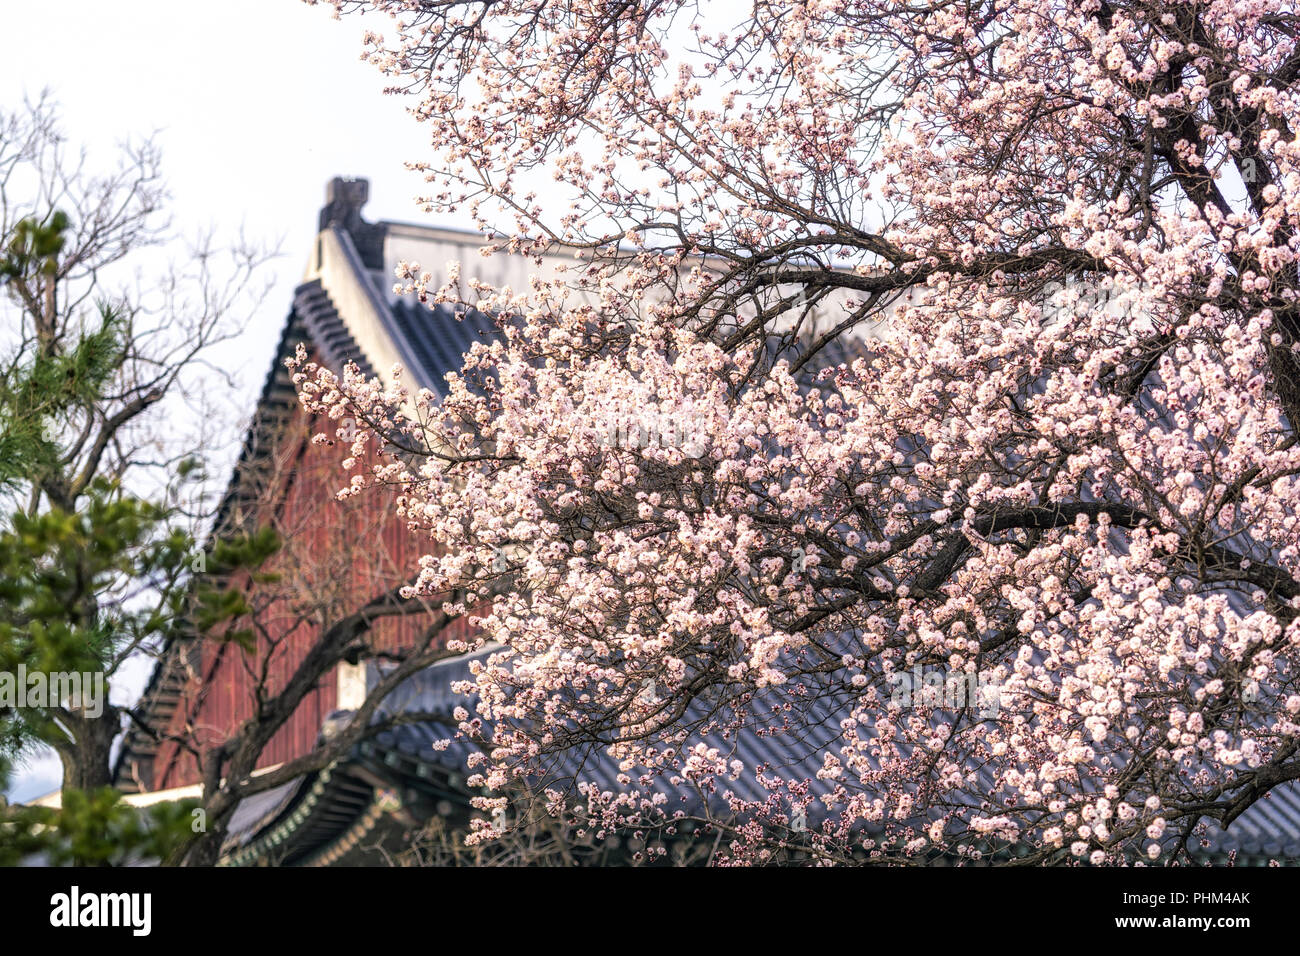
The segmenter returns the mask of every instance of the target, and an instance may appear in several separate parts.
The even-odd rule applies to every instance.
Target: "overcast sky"
[[[383,76],[360,60],[362,21],[354,16],[336,22],[326,6],[311,7],[298,0],[225,0],[216,4],[171,0],[60,0],[55,4],[5,1],[0,36],[0,105],[9,110],[47,86],[61,106],[62,126],[71,143],[85,143],[94,155],[110,157],[116,140],[159,130],[165,171],[174,199],[170,207],[177,227],[190,232],[209,226],[231,237],[242,226],[250,237],[281,243],[285,256],[276,265],[277,283],[257,325],[240,348],[244,390],[250,403],[266,372],[295,286],[305,266],[327,181],[334,175],[365,176],[372,182],[366,218],[427,222],[413,201],[423,183],[402,164],[428,155],[426,131],[405,113],[401,100],[383,95]],[[23,800],[55,788],[60,780],[57,759],[33,762],[14,782],[11,798]]]

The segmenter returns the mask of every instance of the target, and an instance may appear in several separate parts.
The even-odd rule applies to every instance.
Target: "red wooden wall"
[[[272,694],[281,687],[320,633],[321,623],[339,619],[377,596],[409,579],[417,569],[419,555],[433,551],[430,540],[410,533],[395,512],[393,494],[374,489],[340,503],[334,494],[349,478],[338,464],[344,455],[340,445],[313,445],[309,437],[318,432],[333,433],[333,427],[311,419],[299,407],[277,451],[276,466],[257,523],[274,522],[285,544],[263,570],[279,574],[280,581],[263,585],[242,582],[259,614],[267,636],[258,638],[256,652],[249,655],[236,644],[203,641],[201,675],[191,680],[167,732],[190,739],[201,752],[221,743],[254,711],[259,684]],[[336,707],[336,671],[332,669],[269,743],[257,766],[270,767],[308,752],[316,745],[324,718]],[[199,761],[175,742],[163,742],[154,764],[154,790],[194,784],[200,780]],[[390,650],[409,646],[429,626],[426,616],[381,619],[370,632],[373,647]],[[459,623],[440,640],[467,636],[468,627]]]

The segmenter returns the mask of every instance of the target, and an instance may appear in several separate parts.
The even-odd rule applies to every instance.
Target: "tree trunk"
[[[73,739],[59,749],[63,770],[62,792],[65,796],[70,790],[94,790],[112,785],[111,747],[120,729],[120,709],[106,704],[102,715],[95,718],[65,714],[62,719],[68,726]]]

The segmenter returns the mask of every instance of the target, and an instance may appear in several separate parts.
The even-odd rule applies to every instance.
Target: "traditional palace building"
[[[480,236],[453,230],[363,220],[367,181],[335,179],[330,186],[306,274],[295,291],[280,343],[220,511],[214,537],[271,523],[294,545],[271,559],[269,569],[313,599],[313,614],[282,600],[261,624],[256,654],[246,654],[237,643],[179,638],[166,647],[138,709],[143,721],[128,732],[117,762],[117,784],[141,803],[162,794],[198,793],[199,753],[222,742],[255,710],[259,686],[276,690],[313,646],[323,619],[346,614],[407,579],[429,544],[416,540],[395,515],[393,500],[372,493],[341,503],[332,494],[342,481],[337,448],[311,444],[310,436],[325,429],[301,410],[283,361],[303,342],[316,362],[338,370],[348,359],[381,378],[395,363],[407,370],[407,384],[445,394],[445,373],[460,369],[463,351],[492,332],[472,319],[460,322],[447,307],[431,310],[391,290],[398,261],[418,261],[439,283],[444,262],[460,261],[463,276],[522,289],[537,266],[520,256],[479,256]],[[430,744],[445,735],[459,700],[449,687],[468,673],[464,657],[438,662],[388,696],[375,720],[402,715],[407,722],[367,739],[332,764],[247,799],[236,810],[222,855],[225,865],[310,865],[385,862],[410,834],[433,819],[462,826],[470,814],[465,764],[473,745],[460,740],[441,752]],[[381,656],[339,666],[316,686],[265,749],[259,767],[270,768],[312,751],[359,705],[385,666]],[[1300,791],[1278,788],[1212,839],[1209,860],[1235,851],[1240,862],[1300,857]],[[838,735],[838,716],[829,712],[808,715],[809,735],[789,744],[774,736],[741,735],[730,742],[747,765],[796,766],[815,780],[818,753]],[[407,648],[427,622],[418,617],[378,621],[368,642],[374,650]],[[583,776],[614,788],[617,769],[610,759],[587,753]],[[542,263],[542,273],[575,262],[571,254],[557,252]],[[740,779],[733,785],[741,796],[758,800],[757,784]],[[464,634],[464,623],[448,629],[441,640]]]

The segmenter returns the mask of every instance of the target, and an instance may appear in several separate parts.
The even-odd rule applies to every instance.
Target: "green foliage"
[[[193,812],[200,804],[194,800],[165,802],[138,809],[124,802],[121,794],[109,787],[93,791],[65,790],[62,809],[26,806],[0,808],[0,866],[12,866],[38,853],[51,865],[121,865],[132,862],[165,860],[194,836]]]
[[[177,636],[182,622],[191,621],[201,629],[215,629],[252,611],[241,590],[224,585],[230,575],[243,571],[253,581],[276,579],[255,570],[281,546],[273,529],[216,542],[200,567],[193,538],[169,524],[174,515],[167,507],[131,496],[109,481],[95,481],[73,514],[56,508],[34,515],[16,512],[0,535],[0,671],[16,671],[20,663],[32,671],[103,671],[126,651],[162,637]],[[193,802],[158,804],[143,811],[129,806],[111,789],[89,792],[65,788],[62,810],[33,807],[0,808],[0,866],[40,852],[51,864],[103,865],[138,859],[167,859],[193,836]],[[8,760],[38,741],[54,743],[63,732],[47,708],[0,709],[0,788],[4,781]],[[252,630],[233,627],[212,635],[253,650]]]
[[[68,215],[56,209],[49,216],[46,222],[30,216],[16,223],[12,236],[5,245],[0,263],[0,279],[13,280],[29,275],[54,276],[58,270],[58,257],[66,243],[66,231],[70,224]]]
[[[218,574],[229,573],[239,569],[249,569],[258,568],[279,550],[281,543],[279,536],[273,527],[265,526],[252,533],[225,537],[214,542],[212,553],[213,569]],[[278,580],[277,574],[257,573],[254,580],[270,582]]]
[[[75,410],[94,408],[106,392],[120,365],[127,346],[127,328],[120,314],[107,304],[100,304],[97,323],[82,329],[75,342],[60,342],[57,349],[42,341],[35,350],[25,348],[0,370],[0,487],[12,488],[23,483],[35,481],[57,469],[61,450],[56,436]],[[68,219],[56,211],[45,225],[29,218],[18,223],[0,261],[0,280],[52,275],[57,271],[57,254],[62,248]]]
[[[34,515],[16,512],[0,535],[0,671],[15,671],[21,663],[31,672],[106,672],[121,654],[165,635],[183,611],[183,579],[195,544],[185,532],[170,526],[168,509],[126,494],[110,482],[93,482],[76,514],[56,508]],[[30,740],[55,741],[61,733],[47,709],[34,708],[12,711],[0,708],[0,752],[12,753]]]
[[[281,540],[274,529],[268,526],[249,534],[232,536],[214,541],[210,559],[216,585],[203,583],[196,591],[195,626],[202,633],[214,639],[237,643],[247,654],[255,652],[255,638],[252,629],[244,627],[219,627],[228,622],[236,622],[254,612],[243,590],[229,584],[228,577],[238,570],[247,571],[249,580],[255,583],[269,583],[279,580],[279,574],[257,571],[281,546]]]
[[[252,611],[244,592],[228,584],[233,576],[256,583],[276,579],[257,570],[281,545],[272,529],[215,543],[206,553],[177,525],[180,485],[205,479],[198,457],[183,459],[157,501],[146,500],[101,477],[85,482],[78,468],[112,470],[84,450],[93,425],[113,420],[122,367],[137,358],[128,314],[102,302],[89,316],[52,314],[62,301],[54,292],[75,252],[67,248],[71,222],[62,211],[22,220],[0,242],[0,292],[18,300],[33,329],[24,328],[13,353],[0,356],[0,499],[11,506],[0,514],[0,672],[104,674],[107,679],[130,653],[199,631],[254,651],[253,631],[237,624]],[[143,811],[128,806],[110,789],[87,791],[64,787],[62,809],[0,806],[0,866],[39,851],[52,863],[105,864],[139,858],[166,859],[192,835],[189,804],[160,804]],[[101,719],[115,722],[108,729],[92,711],[74,719],[55,702],[42,706],[17,707],[0,700],[0,791],[14,762],[38,742],[54,746],[68,763],[104,770],[80,779],[98,782],[106,778],[109,742],[118,729],[119,711],[106,707]],[[12,505],[31,493],[23,508]]]
[[[14,513],[0,535],[0,671],[16,671],[21,663],[30,671],[106,671],[124,652],[169,635],[184,619],[196,546],[191,536],[171,525],[174,515],[167,507],[129,495],[110,482],[99,480],[92,483],[75,514],[56,508],[37,514]],[[198,803],[162,803],[143,810],[128,806],[112,788],[88,792],[65,788],[62,808],[20,807],[0,808],[0,866],[39,853],[52,864],[104,865],[139,859],[166,859],[193,834],[191,813]],[[54,743],[64,734],[49,708],[28,707],[18,710],[0,709],[0,787],[4,781],[9,760],[36,742]]]

